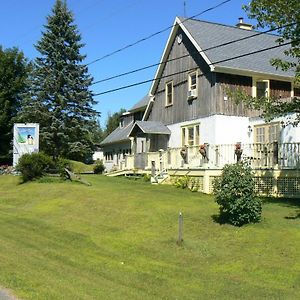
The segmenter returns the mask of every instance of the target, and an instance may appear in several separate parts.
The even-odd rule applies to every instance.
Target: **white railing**
[[[199,147],[187,147],[185,155],[182,155],[182,148],[171,148],[165,151],[166,155],[166,162],[163,164],[168,168],[174,169],[175,168],[212,168],[219,169],[223,168],[225,164],[231,164],[241,160],[247,162],[253,169],[262,168],[295,169],[300,168],[300,143],[284,143],[280,144],[276,143],[263,144],[258,143],[254,144],[242,144],[238,146],[234,144],[205,145],[205,151],[200,151]]]
[[[145,169],[151,170],[154,166],[156,171],[160,171],[166,169],[190,168],[203,169],[222,169],[227,164],[231,164],[241,160],[246,162],[254,169],[268,169],[272,168],[279,169],[300,169],[300,143],[275,143],[263,144],[258,143],[254,144],[241,144],[238,146],[234,144],[229,144],[211,145],[205,144],[205,156],[203,151],[199,151],[201,147],[191,146],[185,148],[185,153],[182,148],[169,148],[164,151],[142,153],[137,161],[136,155],[126,155],[124,160],[118,165],[119,169],[123,170],[140,169],[141,165]]]

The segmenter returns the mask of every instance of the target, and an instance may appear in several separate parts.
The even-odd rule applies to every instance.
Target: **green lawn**
[[[118,178],[90,175],[85,178],[93,184],[89,187],[78,183],[64,182],[53,182],[18,184],[20,178],[11,176],[0,176],[0,286],[11,289],[18,297],[25,299],[205,299],[300,299],[300,203],[285,201],[269,201],[263,205],[263,219],[261,223],[238,228],[228,225],[219,225],[212,217],[218,213],[218,208],[212,197],[168,186],[152,186],[148,183]],[[176,246],[178,214],[180,210],[184,214],[184,246]]]

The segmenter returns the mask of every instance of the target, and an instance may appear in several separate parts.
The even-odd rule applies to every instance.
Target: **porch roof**
[[[129,141],[129,133],[131,130],[133,126],[133,123],[131,123],[124,127],[118,127],[109,135],[100,143],[100,146],[107,145],[105,144],[110,144],[114,143],[121,142]]]
[[[143,133],[148,134],[156,134],[169,135],[172,133],[171,132],[168,127],[163,124],[162,122],[150,121],[137,121],[133,126],[130,131],[128,135],[129,136],[133,136],[134,134],[138,129],[142,131]]]

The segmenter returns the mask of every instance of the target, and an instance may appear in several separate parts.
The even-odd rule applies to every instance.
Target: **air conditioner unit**
[[[187,94],[187,98],[188,100],[193,99],[197,97],[197,90],[195,89],[191,90],[189,90]]]

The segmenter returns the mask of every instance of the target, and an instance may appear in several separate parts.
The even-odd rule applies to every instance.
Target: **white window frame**
[[[197,92],[198,88],[198,71],[192,71],[194,72],[190,72],[188,75],[188,89],[189,91],[194,90],[196,90]],[[192,78],[194,75],[196,80],[195,84],[192,84]]]
[[[252,97],[257,97],[257,84],[258,82],[262,82],[267,83],[266,91],[265,93],[266,95],[264,96],[268,98],[270,94],[270,81],[269,79],[265,79],[253,78]]]
[[[173,105],[174,99],[174,92],[173,81],[170,81],[165,84],[165,106],[169,106]],[[169,101],[169,94],[170,96],[169,90],[169,86],[171,86],[171,101]]]
[[[182,146],[199,146],[200,142],[200,123],[193,123],[195,124],[190,124],[182,126],[181,127],[181,142]],[[189,129],[190,129],[193,128],[193,141],[189,140]]]

